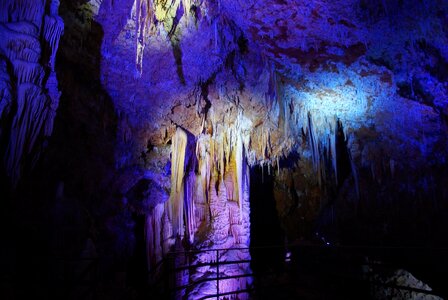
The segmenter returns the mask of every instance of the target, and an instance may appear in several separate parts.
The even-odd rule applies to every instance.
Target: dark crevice
[[[349,154],[349,150],[347,145],[347,141],[345,136],[343,126],[341,121],[337,121],[336,142],[336,150],[337,170],[337,174],[338,190],[341,188],[345,181],[351,174],[351,164]]]
[[[207,119],[207,114],[209,110],[211,107],[211,102],[209,98],[208,99],[209,91],[209,87],[215,80],[218,72],[214,72],[206,81],[200,81],[199,84],[201,91],[201,98],[204,100],[205,104],[202,109],[200,113],[204,115],[205,119]]]
[[[250,168],[250,205],[251,209],[250,213],[251,231],[251,247],[279,245],[284,244],[284,235],[277,212],[274,194],[274,175],[268,173],[268,167],[257,167]],[[258,271],[270,269],[278,267],[283,262],[283,249],[274,250],[270,249],[265,251],[257,251],[252,254],[252,267]]]
[[[183,70],[182,55],[182,51],[179,42],[175,38],[171,38],[171,45],[173,50],[173,54],[175,59],[176,67],[177,74],[180,80],[181,84],[185,85],[186,84],[185,77]]]

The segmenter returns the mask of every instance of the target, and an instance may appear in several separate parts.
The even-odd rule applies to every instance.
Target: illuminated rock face
[[[421,32],[404,19],[421,5],[415,2],[407,8],[395,3],[386,7],[380,2],[374,8],[361,1],[349,1],[342,4],[331,1],[312,1],[292,1],[268,2],[203,1],[199,3],[179,1],[163,2],[154,1],[92,2],[89,14],[104,27],[102,71],[103,83],[111,94],[117,108],[132,130],[136,155],[149,143],[160,146],[172,137],[176,126],[181,126],[196,136],[203,132],[204,126],[231,126],[236,114],[242,113],[251,122],[246,149],[249,165],[264,163],[275,167],[278,160],[295,151],[311,156],[316,172],[322,167],[322,157],[326,156],[332,165],[333,173],[337,174],[337,168],[334,138],[339,121],[347,140],[354,166],[358,167],[363,149],[359,149],[359,130],[372,130],[385,138],[381,142],[385,152],[385,161],[394,160],[396,170],[400,169],[400,158],[443,144],[443,124],[436,119],[445,109],[443,74],[429,70],[436,61],[443,64],[447,57],[442,34],[429,38],[423,29],[425,24],[439,30],[442,19],[431,18],[431,13],[436,13],[437,4],[427,4],[426,11],[416,16]],[[423,39],[434,48],[437,53],[418,63],[414,61],[412,51],[426,53],[424,49],[407,46],[412,32],[415,43]],[[403,22],[388,24],[384,19],[389,14],[402,18]],[[422,141],[421,132],[442,137]],[[386,55],[386,62],[377,63],[382,52]],[[436,99],[428,106],[421,97]],[[392,144],[403,144],[399,149],[389,149]],[[411,99],[403,97],[408,86]],[[413,77],[411,86],[405,85]],[[414,87],[416,80],[421,88]],[[393,57],[400,57],[394,64]],[[396,42],[390,44],[387,37]]]
[[[191,264],[210,263],[215,261],[250,260],[249,250],[221,250],[216,254],[214,249],[247,248],[250,244],[249,191],[248,165],[244,153],[242,123],[239,119],[234,128],[224,131],[217,128],[212,135],[205,133],[195,137],[178,127],[172,139],[171,152],[171,190],[169,201],[156,205],[147,216],[146,229],[147,251],[150,270],[154,268],[177,241],[183,240],[192,247],[208,250],[194,255]],[[199,268],[183,274],[176,283],[180,286],[190,282],[217,277],[218,273],[220,277],[241,275],[251,273],[248,262],[232,265],[221,265],[219,270],[216,266],[205,268]],[[220,279],[218,290],[222,293],[245,289],[250,282],[248,278]],[[217,293],[216,281],[206,281],[193,289],[181,292],[191,297],[198,298]]]
[[[382,198],[385,191],[371,187],[382,184],[391,190],[400,186],[400,180],[424,184],[424,177],[408,177],[412,170],[426,170],[445,164],[446,134],[445,116],[447,95],[444,73],[435,69],[437,64],[445,64],[448,58],[442,18],[436,0],[425,6],[417,1],[407,5],[380,1],[375,5],[362,1],[200,1],[105,0],[93,1],[78,7],[84,18],[100,23],[104,34],[101,46],[101,83],[110,95],[119,118],[115,168],[125,174],[137,164],[141,171],[120,190],[132,201],[129,191],[141,177],[148,182],[150,192],[145,196],[146,236],[149,267],[153,268],[180,238],[193,248],[206,249],[249,246],[249,168],[258,165],[266,166],[276,179],[277,208],[283,219],[284,229],[293,232],[303,218],[311,223],[334,199],[344,198],[345,205],[356,211],[361,199]],[[198,297],[214,290],[211,285],[187,292]],[[184,280],[210,275],[189,273]],[[207,255],[197,255],[197,261],[207,261]],[[67,11],[67,19],[76,19],[72,11]],[[438,34],[427,35],[432,27]],[[407,21],[411,15],[416,22]]]
[[[104,202],[124,203],[123,216],[130,212],[145,216],[145,237],[148,268],[153,269],[170,250],[182,243],[193,249],[211,249],[249,246],[249,169],[260,165],[268,168],[276,183],[274,193],[284,229],[294,239],[301,220],[311,223],[327,209],[340,205],[343,212],[369,212],[370,204],[401,197],[405,199],[424,198],[427,194],[444,195],[447,175],[443,170],[446,166],[448,98],[447,6],[443,1],[333,1],[265,0],[261,1],[205,0],[122,0],[62,1],[60,12],[69,31],[64,49],[59,49],[59,39],[64,30],[62,20],[58,15],[59,1],[23,1],[2,1],[0,13],[0,135],[6,173],[14,184],[18,181],[24,168],[36,162],[45,138],[50,135],[60,95],[56,73],[57,53],[89,70],[91,61],[98,64],[98,85],[110,98],[117,121],[111,176],[104,185],[113,190]],[[186,292],[194,298],[216,291],[213,282]],[[195,280],[214,275],[215,269],[186,275],[183,280]],[[221,292],[244,287],[248,281],[223,282]],[[248,252],[222,252],[223,259],[248,259]],[[240,268],[222,270],[223,274],[233,275],[250,271],[244,263]],[[99,58],[91,53],[79,55],[92,44],[99,47]],[[100,131],[107,128],[108,117],[99,112]],[[207,253],[194,258],[200,262],[210,261]],[[95,99],[83,99],[95,106]]]

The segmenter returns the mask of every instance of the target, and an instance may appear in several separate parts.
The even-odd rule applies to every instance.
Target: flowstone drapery
[[[56,54],[60,38],[63,33],[64,27],[63,21],[58,15],[59,0],[45,1],[23,1],[2,1],[0,8],[0,52],[4,58],[4,68],[0,68],[0,75],[2,79],[0,105],[0,118],[5,126],[11,130],[8,134],[1,132],[0,138],[8,140],[3,158],[5,162],[6,172],[15,187],[22,176],[24,169],[31,169],[41,154],[44,140],[52,134],[53,124],[59,102],[60,94],[58,90],[55,69]],[[11,66],[12,72],[8,71],[7,65]],[[48,1],[48,11],[44,10]],[[48,57],[44,56],[45,51],[49,53]]]

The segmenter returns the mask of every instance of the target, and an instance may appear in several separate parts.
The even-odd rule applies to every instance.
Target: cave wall
[[[0,25],[1,44],[0,151],[2,155],[2,190],[16,211],[18,216],[29,203],[42,214],[28,213],[29,219],[41,224],[39,237],[55,231],[43,219],[47,208],[64,211],[77,220],[72,246],[57,251],[76,256],[90,239],[106,262],[101,272],[115,274],[136,272],[128,262],[136,257],[136,244],[143,231],[147,270],[152,270],[171,247],[208,249],[250,245],[249,173],[259,166],[272,177],[273,196],[279,221],[288,241],[315,239],[325,243],[447,243],[437,238],[446,235],[444,221],[446,215],[447,78],[448,56],[446,27],[447,1],[301,1],[295,0],[273,1],[104,0],[68,1],[7,1],[2,3]],[[223,284],[223,290],[245,282]],[[44,247],[48,252],[58,241]],[[55,224],[67,223],[56,217]],[[250,267],[246,265],[239,271],[246,272]],[[121,280],[108,276],[106,281]],[[205,274],[188,274],[197,278]],[[188,291],[198,296],[201,291]],[[198,255],[197,261],[208,259]]]
[[[143,164],[150,164],[148,145],[152,147],[167,144],[178,126],[198,137],[205,131],[215,133],[217,127],[230,128],[240,114],[246,119],[247,129],[243,134],[244,147],[248,164],[269,166],[277,176],[280,188],[278,205],[294,209],[279,198],[299,198],[311,208],[305,213],[312,223],[322,211],[335,203],[350,215],[361,210],[367,214],[371,207],[395,198],[411,199],[421,197],[432,189],[437,200],[443,199],[446,134],[445,114],[446,88],[442,67],[446,62],[446,35],[444,31],[446,5],[443,1],[402,3],[398,1],[371,3],[352,1],[343,3],[286,1],[268,3],[223,1],[194,3],[172,2],[171,6],[162,2],[136,2],[128,5],[105,2],[94,8],[96,19],[107,29],[102,47],[103,58],[102,65],[103,81],[123,116],[123,127],[130,131],[133,138],[119,144],[122,153],[116,155],[122,169],[145,156]],[[144,5],[150,11],[142,22],[141,9]],[[298,153],[294,162],[289,161],[292,153]],[[292,231],[296,230],[297,222],[291,222]],[[118,88],[115,82],[121,82],[125,88]],[[291,188],[290,176],[295,183]],[[147,32],[141,40],[141,32]]]

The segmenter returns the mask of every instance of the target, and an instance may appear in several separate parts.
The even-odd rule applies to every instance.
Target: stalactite
[[[136,43],[136,60],[135,62],[137,71],[139,76],[141,76],[143,71],[143,57],[145,46],[147,42],[150,30],[153,24],[154,14],[154,9],[152,0],[135,0],[134,4],[136,9],[136,25],[135,29]]]
[[[27,21],[36,24],[37,28],[41,28],[42,18],[44,14],[45,4],[46,0],[5,0],[2,9],[7,8],[8,14],[8,21],[12,22],[19,21]]]
[[[290,123],[290,119],[291,115],[288,112],[288,105],[285,105],[285,103],[283,103],[283,107],[282,111],[283,113],[284,131],[284,135],[287,137],[289,133]]]
[[[22,84],[18,86],[17,104],[18,102],[17,112],[14,118],[11,130],[11,134],[5,157],[7,169],[14,186],[16,185],[20,177],[22,169],[22,160],[25,155],[30,154],[35,143],[48,117],[49,100],[46,95],[42,94],[41,88],[32,84]]]
[[[22,53],[23,51],[30,52],[34,52],[34,55],[26,54],[33,59],[28,61],[35,63],[39,61],[34,58],[40,58],[41,49],[39,40],[34,36],[27,34],[10,30],[8,28],[6,25],[0,24],[0,52],[1,52],[12,61],[16,59],[22,60],[26,60],[26,56]]]
[[[219,153],[219,164],[220,176],[221,182],[223,182],[225,175],[225,147],[222,135],[221,136],[221,141],[220,145],[221,145]]]
[[[232,161],[227,167],[224,183],[226,187],[227,195],[228,199],[231,201],[238,201],[238,192],[236,180],[235,169],[235,164],[233,160]]]
[[[14,72],[16,77],[19,84],[24,83],[31,83],[41,87],[45,74],[43,67],[39,64],[25,61],[17,60],[12,61],[14,68]]]
[[[46,15],[44,21],[44,27],[43,34],[45,39],[50,46],[50,50],[51,52],[49,61],[49,65],[53,73],[55,69],[56,52],[58,48],[60,37],[62,36],[64,29],[64,24],[62,18],[58,14],[59,4],[59,0],[52,0],[50,7],[50,15]]]
[[[190,173],[186,176],[185,185],[184,208],[185,221],[188,237],[191,244],[194,242],[194,237],[196,229],[197,229],[195,219],[196,221],[195,214],[194,192],[195,184],[195,177],[194,172],[188,172]]]
[[[195,157],[190,159],[188,153],[190,147],[187,142],[188,135],[179,128],[172,139],[172,171],[171,175],[172,189],[172,195],[176,194],[176,187],[183,186],[185,192],[183,196],[184,202],[183,211],[186,224],[187,234],[190,242],[197,246],[229,248],[239,245],[248,246],[250,242],[249,197],[249,180],[245,148],[245,142],[249,144],[249,137],[245,136],[242,129],[246,125],[239,116],[233,126],[226,128],[220,124],[214,125],[213,135],[202,133],[196,138]],[[207,272],[198,271],[198,274],[185,274],[188,280],[192,281],[210,276]],[[199,291],[192,292],[189,296],[205,296],[209,286],[205,283]],[[214,256],[205,253],[197,255],[197,262],[209,262]],[[176,212],[172,199],[177,198],[173,195],[166,207]],[[172,233],[168,231],[163,233],[164,244],[168,243],[166,236]],[[233,259],[226,253],[221,253],[221,259]],[[251,267],[247,266],[241,267],[238,274],[245,271]],[[238,284],[246,285],[246,281],[241,283],[237,280]],[[268,144],[266,133],[265,145]],[[173,227],[177,226],[172,221]],[[194,167],[195,172],[190,169]]]
[[[0,120],[7,116],[9,114],[13,99],[11,81],[10,77],[7,70],[7,65],[6,61],[5,61],[0,58]],[[0,138],[2,134],[0,127]]]
[[[315,131],[313,119],[311,114],[309,111],[308,116],[308,138],[312,153],[312,157],[313,165],[315,171],[318,172],[320,171],[320,159],[319,146],[319,142],[316,130]]]
[[[40,53],[32,49],[26,48],[23,49],[23,50],[19,52],[13,51],[8,51],[8,54],[7,54],[11,61],[18,60],[34,63],[38,62],[40,58]]]
[[[186,17],[187,23],[188,21],[190,16],[191,4],[191,0],[182,0],[182,4],[184,11],[184,16]]]
[[[164,203],[164,212],[162,216],[162,233],[163,231],[162,238],[163,238],[162,245],[162,250],[164,255],[168,253],[170,250],[171,246],[173,246],[175,241],[173,237],[173,228],[169,218],[170,205],[170,201],[168,201]]]
[[[223,142],[223,146],[225,154],[225,164],[228,165],[230,161],[232,141],[231,139],[232,135],[232,131],[230,128],[226,128],[228,129],[224,132]]]
[[[50,136],[53,130],[53,126],[54,120],[56,116],[56,112],[59,105],[59,101],[61,94],[61,93],[58,89],[58,83],[55,72],[51,72],[50,75],[47,80],[46,86],[45,86],[48,92],[48,94],[51,100],[51,102],[49,106],[49,116],[45,124],[45,134],[46,136]]]
[[[53,124],[59,102],[60,93],[57,89],[57,80],[54,71],[54,60],[57,49],[57,44],[63,28],[63,23],[61,18],[57,16],[58,0],[52,0],[50,4],[50,11],[51,17],[45,15],[45,1],[18,0],[20,1],[4,1],[1,7],[6,9],[8,23],[0,24],[0,54],[7,58],[12,67],[13,74],[9,74],[16,82],[9,93],[16,102],[15,116],[11,116],[12,121],[10,137],[4,155],[5,164],[9,177],[15,187],[26,164],[30,170],[37,160],[41,152],[42,144],[38,144],[38,140],[43,140],[52,134]],[[50,70],[45,69],[41,64],[41,37],[49,44],[51,49]],[[50,23],[51,19],[57,20],[55,24]],[[47,22],[42,25],[44,18]]]
[[[18,22],[11,23],[7,23],[3,24],[8,30],[26,35],[27,35],[38,38],[39,34],[39,30],[36,26],[35,24],[25,21],[16,21]]]
[[[198,162],[199,178],[198,177],[199,182],[198,186],[200,187],[200,192],[196,198],[198,203],[207,202],[207,195],[206,191],[208,190],[208,180],[207,176],[209,173],[209,158],[207,154],[206,135],[202,134],[197,138],[196,149],[196,158]]]
[[[355,183],[355,189],[357,197],[357,199],[360,199],[359,179],[358,176],[356,165],[352,157],[352,155],[349,150],[348,156],[349,155],[350,164],[353,178]]]
[[[244,163],[244,149],[242,139],[240,135],[238,135],[237,138],[237,142],[235,156],[236,169],[238,194],[238,201],[239,207],[241,212],[242,208],[244,189],[243,167]],[[242,214],[240,213],[240,218]]]
[[[169,211],[170,215],[169,216],[173,226],[173,234],[175,238],[178,235],[183,235],[183,228],[184,192],[184,186],[185,158],[187,142],[187,135],[185,131],[178,127],[172,139],[172,149],[171,156],[172,154],[171,171],[171,189]]]
[[[338,184],[338,179],[337,160],[336,143],[336,139],[338,132],[338,122],[333,130],[333,128],[330,129],[330,146],[329,148],[331,149],[330,153],[331,157],[332,165],[335,177],[335,182],[337,186]]]
[[[153,209],[146,217],[145,230],[146,249],[147,257],[148,271],[150,271],[161,261],[163,257],[162,240],[162,225],[164,210],[164,204],[159,202]]]

